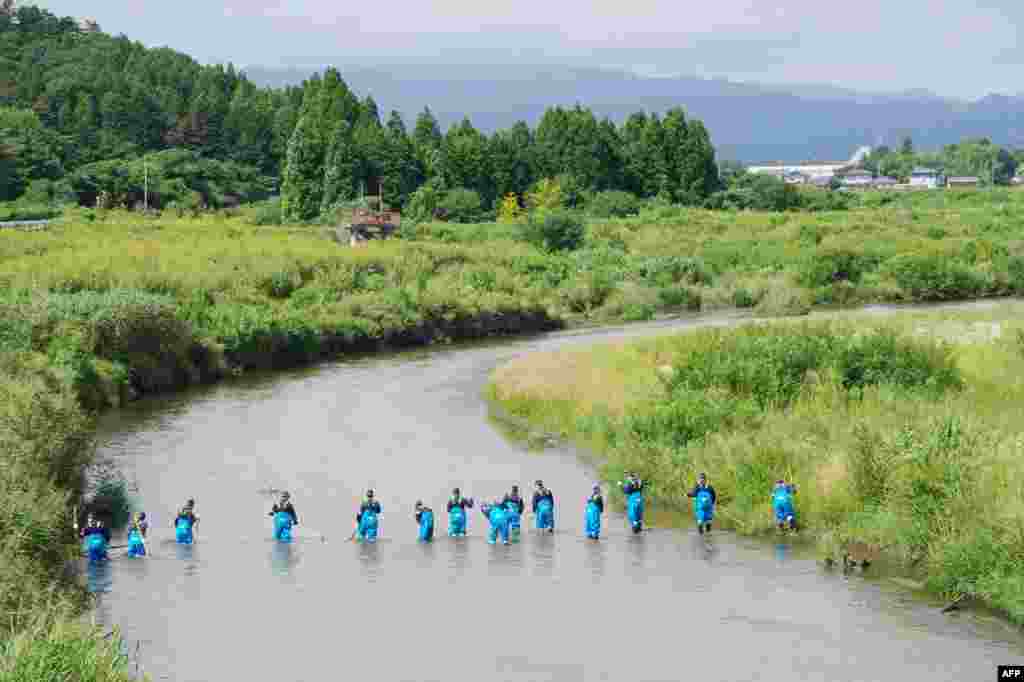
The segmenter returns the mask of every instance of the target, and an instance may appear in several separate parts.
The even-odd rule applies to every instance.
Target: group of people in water
[[[487,541],[491,544],[510,544],[519,542],[526,505],[517,485],[502,497],[478,506],[488,523]],[[698,533],[703,535],[711,532],[717,493],[703,472],[686,497],[694,499],[694,512]],[[359,507],[350,539],[373,544],[377,539],[382,508],[371,488]],[[628,522],[633,533],[638,534],[644,530],[644,481],[634,473],[628,473],[619,485],[625,497]],[[798,530],[793,499],[797,487],[781,479],[776,482],[772,494],[772,507],[777,527],[781,530]],[[543,533],[555,533],[555,502],[553,492],[537,479],[531,503],[536,529]],[[299,519],[289,493],[283,492],[268,514],[273,518],[273,538],[286,542],[291,541],[293,528],[299,525]],[[469,511],[476,506],[473,498],[463,496],[459,488],[454,488],[446,506],[449,537],[464,537],[467,533]],[[93,561],[106,560],[111,531],[91,515],[80,532],[88,557]],[[600,538],[605,505],[600,484],[594,486],[585,504],[585,536],[593,541]],[[173,520],[176,542],[184,545],[194,543],[199,517],[195,515],[195,499],[189,499]],[[128,555],[133,557],[146,556],[145,540],[149,525],[145,513],[137,513],[132,519],[128,533]],[[420,542],[433,542],[435,531],[435,515],[431,508],[418,499],[413,509]]]

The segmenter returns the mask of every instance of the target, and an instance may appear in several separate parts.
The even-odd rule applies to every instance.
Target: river
[[[599,680],[792,680],[961,682],[994,679],[996,664],[1024,663],[1024,637],[998,620],[974,614],[945,615],[890,582],[824,571],[806,552],[717,532],[707,545],[688,528],[631,535],[618,511],[605,516],[606,535],[597,543],[583,540],[583,504],[596,474],[568,445],[533,453],[496,427],[480,394],[492,369],[522,353],[574,344],[621,340],[702,323],[731,324],[732,316],[665,322],[339,361],[296,372],[257,376],[140,402],[106,415],[101,425],[102,451],[120,464],[153,522],[147,560],[116,560],[88,576],[100,595],[95,618],[106,627],[120,626],[139,669],[157,680],[368,680],[564,682]],[[485,518],[474,509],[468,539],[447,539],[444,501],[453,485],[479,500],[499,496],[515,482],[527,493],[540,477],[556,494],[558,533],[547,537],[525,532],[521,545],[491,546],[484,541]],[[367,487],[374,488],[383,507],[380,543],[366,547],[348,542],[355,509]],[[300,538],[288,546],[270,540],[271,488],[290,490],[301,521]],[[172,516],[188,497],[195,497],[200,523],[194,547],[173,544]],[[431,545],[418,545],[411,509],[418,498],[432,506],[439,518],[438,539]]]

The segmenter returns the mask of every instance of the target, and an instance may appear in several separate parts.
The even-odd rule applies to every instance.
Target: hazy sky
[[[827,83],[869,91],[927,88],[939,94],[975,98],[993,92],[1024,93],[1024,0],[708,0],[398,0],[374,2],[347,0],[35,0],[57,14],[94,17],[107,33],[122,33],[149,46],[167,45],[207,62],[232,61],[238,65],[310,64],[349,59],[427,58],[449,63],[565,62],[577,65],[618,66],[658,74],[697,74],[771,83]]]

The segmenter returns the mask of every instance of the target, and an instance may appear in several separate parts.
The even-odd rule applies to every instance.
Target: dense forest
[[[709,134],[702,123],[673,108],[662,116],[636,112],[619,127],[582,107],[548,109],[534,128],[522,122],[487,136],[466,119],[443,132],[427,106],[409,129],[397,111],[384,118],[373,99],[352,92],[336,69],[328,69],[295,87],[259,88],[232,66],[203,66],[187,56],[165,48],[149,49],[122,36],[111,36],[29,5],[5,11],[0,8],[0,201],[26,196],[44,202],[73,201],[83,204],[135,205],[142,200],[147,179],[151,206],[179,202],[220,206],[280,193],[286,218],[305,221],[365,193],[383,192],[386,203],[431,214],[447,199],[468,213],[492,211],[508,193],[520,195],[541,180],[555,177],[569,204],[586,193],[614,190],[686,204],[699,204],[718,188],[718,171]]]

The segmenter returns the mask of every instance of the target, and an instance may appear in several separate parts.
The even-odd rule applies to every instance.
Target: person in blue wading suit
[[[784,479],[779,479],[774,486],[772,497],[772,505],[775,517],[775,520],[779,530],[784,531],[788,528],[794,531],[798,530],[793,500],[793,496],[796,492],[796,486],[793,484],[787,484]]]
[[[587,537],[595,540],[599,539],[601,527],[601,519],[604,509],[604,503],[600,486],[595,484],[591,494],[586,503],[585,516],[585,529]]]
[[[299,525],[297,514],[290,499],[290,494],[286,491],[281,494],[280,501],[272,506],[272,510],[267,514],[273,518],[274,534],[275,539],[286,542],[291,541],[292,537],[292,527]]]
[[[84,546],[90,562],[96,562],[105,561],[108,557],[108,547],[111,537],[110,529],[104,527],[102,522],[89,515],[86,524],[79,532],[80,538],[82,537]]]
[[[367,491],[366,498],[361,505],[356,517],[357,529],[356,536],[359,540],[374,543],[377,539],[379,526],[378,517],[381,513],[381,505],[374,498],[374,492],[372,489]]]
[[[447,508],[449,524],[448,529],[449,536],[456,537],[466,536],[467,528],[468,519],[466,509],[474,507],[474,502],[472,498],[462,498],[459,488],[454,488],[451,498],[447,501]]]
[[[511,542],[518,542],[520,538],[521,528],[521,517],[525,510],[525,502],[521,496],[517,485],[513,485],[510,493],[503,498],[502,503],[506,511],[506,515],[509,529],[509,537]]]
[[[628,518],[633,532],[638,533],[642,532],[643,526],[644,502],[642,493],[644,485],[643,481],[634,473],[627,473],[626,481],[621,484],[623,492],[626,497]]]
[[[694,510],[699,534],[710,533],[714,507],[717,498],[714,488],[709,484],[705,473],[700,473],[696,486],[686,495],[690,498],[694,498]]]
[[[535,517],[536,528],[542,531],[546,530],[550,533],[554,533],[554,500],[552,492],[544,486],[543,481],[537,479],[536,488],[532,500],[532,511]]]
[[[489,522],[489,528],[487,540],[489,544],[495,544],[500,536],[503,544],[509,545],[508,522],[505,508],[501,500],[497,500],[490,504],[482,504],[480,509]]]
[[[418,525],[418,538],[420,542],[432,542],[434,535],[434,517],[432,509],[424,505],[421,501],[417,501],[415,505],[415,510],[414,517]]]
[[[194,539],[194,530],[199,522],[199,518],[194,514],[195,503],[194,499],[190,499],[174,519],[173,526],[175,529],[175,537],[177,542],[181,544],[191,544]]]
[[[148,529],[148,523],[145,512],[141,512],[136,514],[129,528],[128,537],[128,557],[141,557],[146,555],[145,536]]]

